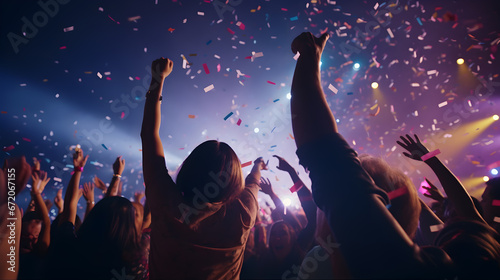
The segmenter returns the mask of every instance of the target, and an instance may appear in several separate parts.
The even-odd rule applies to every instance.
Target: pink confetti
[[[276,85],[276,83],[269,81],[266,82],[273,85]]]
[[[409,191],[405,188],[400,188],[393,191],[387,193],[388,196],[390,200],[394,199],[407,193]]]
[[[229,28],[227,28],[227,31],[233,35],[235,34],[235,32]]]
[[[240,118],[237,122],[237,125],[240,126],[242,122],[242,121]]]
[[[31,142],[31,140],[27,138],[24,137],[21,139],[27,142]]]
[[[243,168],[251,165],[252,163],[252,161],[247,161],[249,162],[242,163],[241,166]]]
[[[60,50],[65,49],[68,47],[64,46],[62,46],[58,49],[62,49]]]
[[[10,146],[4,148],[3,151],[7,152],[12,150],[16,147],[14,145],[10,145]]]
[[[206,74],[209,74],[210,72],[206,63],[204,63],[203,66],[204,70]]]
[[[221,68],[220,64],[218,64],[217,67],[217,72],[220,72]]]
[[[125,113],[123,111],[121,114],[121,118],[122,120],[125,116]]]

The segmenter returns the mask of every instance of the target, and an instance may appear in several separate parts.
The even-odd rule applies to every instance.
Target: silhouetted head
[[[394,217],[405,231],[410,238],[414,237],[417,230],[421,208],[420,202],[415,187],[409,177],[399,170],[391,167],[388,163],[381,159],[366,154],[359,157],[362,166],[374,181],[377,186],[385,191],[389,194],[394,191],[399,194],[392,198],[389,210]],[[400,193],[397,191],[403,189]]]
[[[239,195],[244,188],[244,184],[240,161],[235,153],[230,146],[225,143],[213,140],[210,140],[198,145],[185,160],[182,165],[177,176],[176,183],[180,190],[184,195],[185,200],[192,202],[194,198],[202,196],[204,201],[209,203],[220,202],[227,203]]]
[[[435,241],[435,245],[443,249],[450,257],[453,261],[459,273],[458,277],[466,279],[483,279],[488,278],[497,279],[500,272],[500,236],[495,230],[486,224],[477,221],[467,220],[461,220],[453,217],[439,233]]]
[[[77,234],[82,243],[106,249],[110,252],[120,252],[124,250],[132,250],[138,248],[138,235],[136,227],[136,210],[130,201],[126,198],[115,196],[107,197],[99,201],[89,213],[82,224]]]

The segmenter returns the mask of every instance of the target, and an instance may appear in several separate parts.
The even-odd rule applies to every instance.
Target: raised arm
[[[272,185],[269,179],[267,178],[261,178],[259,184],[259,186],[262,192],[270,196],[276,208],[272,211],[276,211],[279,214],[281,218],[283,218],[284,212],[284,205],[280,199],[275,193],[272,187]]]
[[[424,161],[433,171],[438,178],[449,200],[453,205],[459,216],[466,218],[475,220],[486,223],[477,210],[470,196],[464,187],[455,175],[435,156],[434,156]],[[404,155],[410,158],[418,161],[422,161],[422,156],[430,152],[421,142],[417,135],[414,135],[415,140],[407,133],[406,138],[402,136],[400,137],[403,142],[397,141],[399,145],[410,153],[403,152]]]
[[[152,62],[152,78],[149,90],[146,96],[143,121],[141,130],[143,165],[144,178],[146,189],[146,196],[150,203],[154,202],[158,198],[158,193],[164,185],[163,181],[168,180],[167,175],[168,175],[165,162],[164,154],[159,132],[161,120],[161,109],[162,91],[165,79],[171,72],[173,68],[173,63],[170,59],[161,58]]]
[[[311,33],[302,33],[292,42],[292,50],[300,52],[293,79],[291,105],[292,123],[300,161],[310,172],[314,200],[320,209],[324,211],[331,229],[354,278],[379,278],[427,275],[418,252],[413,243],[386,208],[388,201],[387,194],[376,187],[372,179],[361,166],[356,153],[337,131],[336,123],[328,106],[321,87],[321,80],[319,67],[321,55],[329,35],[325,34],[319,38],[315,38]]]
[[[71,178],[67,188],[64,200],[63,211],[59,221],[59,225],[65,222],[70,222],[74,225],[76,220],[78,200],[82,195],[82,190],[79,190],[79,185],[83,169],[88,159],[88,155],[84,157],[83,152],[80,148],[77,148],[73,156],[74,172]]]
[[[113,176],[110,185],[105,194],[105,197],[115,196],[119,196],[120,191],[119,190],[120,185],[121,181],[121,176],[124,170],[125,166],[125,159],[122,159],[122,156],[117,157],[117,158],[113,164]]]
[[[47,253],[50,242],[50,225],[51,223],[46,205],[41,195],[46,185],[50,180],[50,178],[47,178],[47,173],[43,171],[39,171],[32,175],[33,185],[31,191],[31,195],[35,203],[35,211],[39,212],[42,218],[43,227],[36,245],[37,250],[39,255],[43,256]]]
[[[90,212],[93,208],[95,204],[94,193],[94,184],[90,183],[86,183],[84,184],[83,195],[86,201],[87,206],[86,204],[85,218],[87,217]]]
[[[303,226],[302,229],[298,235],[298,242],[303,250],[308,250],[313,241],[314,235],[316,228],[316,217],[317,209],[316,205],[313,201],[312,194],[299,177],[295,169],[283,158],[279,156],[273,155],[280,161],[277,167],[279,170],[287,172],[290,176],[295,186],[299,188],[297,192],[298,196],[307,219],[307,225]]]
[[[329,133],[337,132],[337,127],[332,114],[329,108],[323,91],[321,85],[320,62],[322,53],[329,36],[326,32],[319,38],[314,37],[310,32],[300,34],[292,43],[292,51],[295,53],[299,52],[300,56],[298,59],[293,78],[291,90],[291,102],[292,126],[297,147],[301,147],[302,145]]]

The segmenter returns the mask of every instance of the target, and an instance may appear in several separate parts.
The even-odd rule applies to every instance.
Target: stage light
[[[286,97],[287,99],[291,99],[291,93],[287,93]]]
[[[457,64],[460,65],[461,65],[465,62],[463,58],[458,58],[457,60]]]
[[[488,176],[484,176],[483,179],[484,182],[488,182],[489,181],[489,177]]]
[[[254,133],[258,133],[260,131],[259,128],[254,128]]]
[[[499,172],[498,169],[493,168],[493,169],[490,170],[490,173],[494,176],[498,175]]]
[[[286,198],[282,200],[284,201],[283,202],[284,206],[288,207],[289,206],[290,206],[292,202],[290,198]]]
[[[500,116],[499,118],[499,115],[493,115],[492,119],[493,117],[493,121],[494,119],[495,121],[499,120]]]
[[[354,63],[353,68],[355,70],[359,70],[360,66],[360,64],[358,63]]]
[[[373,89],[377,89],[379,85],[378,84],[377,82],[372,82],[371,86]]]
[[[320,61],[320,68],[322,64],[322,61]]]

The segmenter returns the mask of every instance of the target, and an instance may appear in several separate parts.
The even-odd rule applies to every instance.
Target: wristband
[[[113,177],[116,177],[121,178],[122,176],[118,174],[114,174]]]
[[[96,203],[93,201],[91,202],[87,201],[87,204],[91,204],[94,205]]]
[[[302,180],[301,182],[300,180],[296,182],[290,189],[291,192],[293,193],[298,191],[304,186],[302,182]]]
[[[435,150],[430,152],[426,154],[421,157],[422,161],[425,161],[431,158],[436,156],[436,155],[440,154],[440,150],[438,149]]]
[[[74,167],[74,171],[77,172],[75,171],[83,172],[83,167]]]

